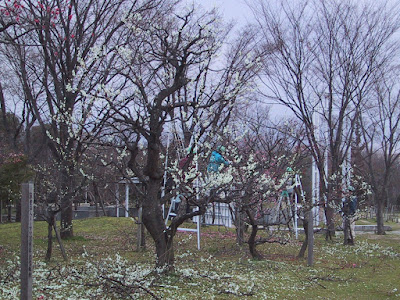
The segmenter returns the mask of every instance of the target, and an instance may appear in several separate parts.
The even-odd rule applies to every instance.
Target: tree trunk
[[[258,230],[258,226],[256,224],[252,224],[251,226],[252,230],[248,241],[250,254],[251,254],[252,258],[257,259],[262,259],[262,255],[256,250],[256,241],[255,241]]]
[[[17,222],[21,222],[21,200],[19,199],[17,200],[16,201],[16,214],[15,221]]]
[[[10,201],[7,206],[7,218],[8,222],[11,222],[12,220],[12,205]]]
[[[383,235],[385,234],[384,225],[384,213],[383,215],[384,207],[384,199],[385,198],[377,196],[379,197],[376,197],[376,205],[377,211],[376,215],[377,225],[377,234],[379,235]]]
[[[327,206],[325,208],[325,214],[327,222],[327,229],[326,236],[326,240],[330,240],[332,241],[335,236],[335,232],[334,213],[334,208],[332,208],[328,203]]]
[[[61,223],[60,234],[61,238],[64,239],[68,238],[73,237],[73,226],[72,228],[73,211],[72,202],[67,199],[62,199],[65,201],[62,201],[61,206],[61,220],[60,225]]]
[[[94,198],[95,212],[95,216],[98,217],[99,217],[98,204],[97,200],[98,199]]]
[[[49,217],[47,221],[48,223],[48,239],[47,250],[45,259],[46,261],[50,261],[52,254],[52,247],[53,243],[52,236],[54,222],[54,218],[53,217]]]
[[[303,222],[303,227],[305,235],[305,239],[303,243],[301,248],[297,257],[300,258],[304,258],[306,249],[307,249],[308,241],[308,219],[305,213],[305,216]]]
[[[234,221],[235,219],[236,235],[236,240],[238,244],[239,245],[243,245],[244,239],[245,224],[243,221],[243,217],[242,219],[243,214],[238,207],[235,210],[235,216]]]
[[[94,196],[95,200],[94,200],[96,204],[96,217],[99,217],[98,209],[98,205],[97,204],[99,203],[102,209],[103,215],[104,216],[106,216],[106,212],[105,210],[103,198],[101,196],[99,192],[99,190],[98,186],[96,182],[93,182]]]
[[[73,236],[73,227],[72,223],[73,217],[73,210],[72,199],[73,193],[72,188],[73,190],[72,179],[73,181],[72,175],[68,175],[72,172],[66,171],[68,170],[63,170],[62,173],[61,192],[63,195],[61,198],[61,210],[60,233],[61,239],[65,239]]]
[[[143,203],[143,222],[147,230],[155,242],[157,261],[155,266],[163,268],[165,271],[173,270],[174,264],[173,239],[168,236],[168,234],[162,213],[161,205],[158,196],[158,192],[161,186],[161,181],[149,178],[147,193],[147,197]]]
[[[63,245],[61,237],[57,229],[56,223],[57,222],[53,221],[53,226],[56,236],[58,242],[60,247],[61,253],[62,251],[62,255],[65,261],[66,259],[67,261],[67,258],[64,246]],[[55,215],[52,217],[55,218]],[[72,209],[72,204],[71,207]]]

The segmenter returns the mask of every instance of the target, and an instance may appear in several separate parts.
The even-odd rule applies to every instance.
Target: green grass
[[[294,240],[285,245],[273,244],[260,245],[257,249],[264,255],[265,260],[254,260],[250,258],[246,245],[240,246],[236,244],[234,230],[221,227],[202,227],[201,251],[197,250],[196,235],[187,233],[178,233],[175,239],[176,268],[174,272],[167,275],[159,275],[154,268],[155,263],[154,246],[150,238],[146,240],[147,247],[145,251],[136,252],[136,224],[129,218],[108,218],[104,217],[74,221],[74,237],[63,242],[70,260],[64,263],[56,243],[53,251],[54,255],[50,263],[43,263],[47,244],[47,227],[45,222],[36,222],[34,228],[34,260],[35,264],[34,299],[42,296],[46,299],[117,299],[130,299],[122,291],[128,291],[134,299],[150,299],[156,297],[163,299],[400,299],[400,236],[389,232],[386,236],[376,236],[372,234],[364,234],[356,236],[356,246],[342,246],[341,235],[333,242],[325,242],[323,235],[316,235],[315,250],[315,263],[313,267],[308,267],[305,260],[295,258],[301,246],[302,235],[300,241]],[[0,299],[19,299],[18,288],[18,260],[14,257],[18,255],[20,239],[20,224],[0,224],[0,281],[4,289],[0,293]],[[121,284],[131,287],[122,288]]]

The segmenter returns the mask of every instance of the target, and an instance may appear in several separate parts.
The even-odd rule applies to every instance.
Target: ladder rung
[[[181,231],[196,232],[197,232],[197,229],[187,228],[179,228],[176,230]]]

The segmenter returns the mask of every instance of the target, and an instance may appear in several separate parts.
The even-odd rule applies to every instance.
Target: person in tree
[[[218,146],[217,149],[212,152],[209,163],[207,169],[208,172],[211,173],[218,173],[220,170],[222,166],[228,166],[229,164],[229,162],[224,159],[223,155],[225,154],[226,148],[223,146]]]
[[[287,177],[286,184],[286,188],[283,192],[284,196],[288,196],[292,203],[294,196],[295,178],[295,174],[292,168],[291,167],[287,167],[286,171]]]
[[[179,169],[181,169],[184,171],[186,171],[194,167],[193,163],[193,159],[195,155],[197,152],[197,147],[191,147],[191,146],[187,148],[186,152],[186,156],[179,161],[178,165]]]

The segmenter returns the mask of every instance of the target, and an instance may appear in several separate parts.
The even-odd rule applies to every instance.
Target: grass
[[[187,233],[178,233],[175,242],[176,267],[174,272],[167,275],[159,275],[154,268],[155,260],[153,242],[147,237],[145,251],[136,252],[136,225],[130,218],[108,218],[104,217],[74,221],[75,237],[63,242],[70,259],[64,263],[56,243],[53,250],[54,256],[50,263],[43,263],[47,244],[47,225],[43,222],[36,222],[34,228],[34,299],[131,299],[149,299],[153,298],[168,299],[400,299],[400,236],[392,233],[378,237],[372,234],[363,234],[356,237],[356,246],[343,246],[340,235],[334,242],[325,242],[323,235],[316,235],[314,256],[316,261],[313,267],[308,267],[305,260],[296,259],[302,241],[293,240],[286,245],[270,244],[261,245],[257,249],[266,256],[264,260],[254,260],[250,258],[246,245],[240,246],[236,244],[233,230],[220,227],[202,227],[201,251],[197,250],[196,235]],[[0,299],[19,299],[18,260],[20,225],[16,223],[0,225]]]

